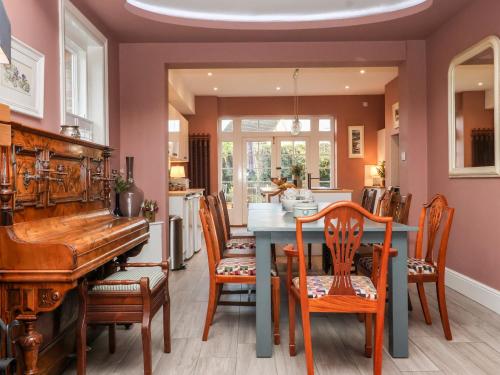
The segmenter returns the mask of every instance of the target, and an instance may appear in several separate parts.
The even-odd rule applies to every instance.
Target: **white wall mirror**
[[[500,177],[500,135],[499,88],[500,70],[499,66],[500,40],[497,36],[490,36],[455,57],[450,64],[449,73],[449,173],[450,177]]]

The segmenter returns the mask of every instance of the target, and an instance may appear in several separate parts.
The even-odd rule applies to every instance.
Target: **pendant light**
[[[297,85],[298,87],[298,80],[299,70],[300,69],[296,68],[293,74],[294,86],[294,118],[291,129],[291,134],[292,136],[296,136],[300,134],[301,128],[301,124],[299,119],[298,108],[299,103],[298,90]]]

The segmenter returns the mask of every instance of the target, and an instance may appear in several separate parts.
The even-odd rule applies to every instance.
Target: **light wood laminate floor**
[[[299,324],[297,334],[298,356],[290,357],[288,353],[288,325],[287,300],[283,278],[286,273],[282,272],[281,346],[274,346],[274,358],[260,359],[255,358],[255,308],[249,307],[219,306],[207,343],[201,341],[202,332],[207,304],[208,282],[206,255],[203,250],[190,259],[187,270],[172,272],[170,286],[172,313],[172,354],[162,353],[161,312],[154,318],[152,340],[154,374],[185,375],[189,374],[218,375],[248,374],[265,375],[283,375],[306,374],[301,329]],[[428,374],[500,374],[500,316],[452,290],[447,290],[449,312],[454,339],[451,343],[445,340],[440,323],[435,293],[431,285],[427,289],[433,321],[433,326],[427,326],[424,321],[416,292],[412,287],[410,293],[414,308],[409,314],[410,357],[406,359],[393,359],[384,351],[383,373],[388,375],[397,374],[417,375]],[[312,317],[312,336],[316,371],[318,375],[343,374],[372,374],[372,360],[364,357],[364,326],[352,315],[329,315],[319,314]],[[118,327],[116,354],[108,354],[106,332],[94,342],[88,356],[88,375],[122,374],[141,374],[143,365],[140,329],[136,323],[129,331]],[[64,374],[75,374],[74,362]],[[244,295],[230,298],[248,298]],[[313,263],[321,262],[318,257]]]

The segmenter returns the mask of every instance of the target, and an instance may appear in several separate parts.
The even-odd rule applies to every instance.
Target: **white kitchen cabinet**
[[[168,122],[169,144],[169,156],[172,161],[176,161],[189,162],[189,124],[186,118],[171,105],[169,103],[169,118]]]
[[[199,210],[200,198],[204,189],[189,189],[185,191],[175,191],[169,192],[169,215],[175,215],[182,218],[183,247],[184,259],[188,259],[201,249],[201,238],[202,234],[201,225],[199,217]]]
[[[162,262],[163,258],[162,254],[163,244],[163,240],[165,237],[164,226],[164,222],[153,222],[149,224],[149,230],[150,236],[149,240],[143,247],[139,255],[138,255],[132,259],[132,262]]]

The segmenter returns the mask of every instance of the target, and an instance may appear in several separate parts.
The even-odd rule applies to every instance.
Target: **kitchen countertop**
[[[341,189],[321,188],[313,188],[310,190],[314,193],[353,193],[353,190],[349,189]],[[265,194],[274,192],[278,190],[277,188],[273,187],[269,186],[271,187],[264,187],[260,188],[261,193]]]
[[[204,191],[205,190],[201,188],[199,189],[189,189],[182,191],[169,191],[168,194],[170,196],[184,196],[189,194],[198,193],[203,193]]]

